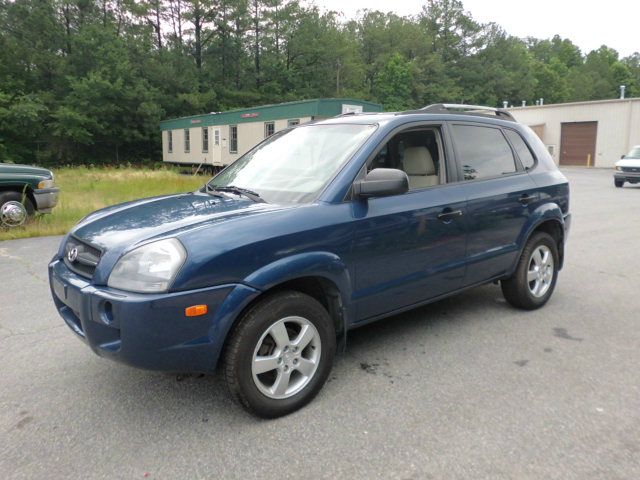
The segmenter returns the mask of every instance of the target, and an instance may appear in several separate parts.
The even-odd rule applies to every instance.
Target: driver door
[[[355,237],[353,245],[355,276],[353,299],[356,306],[356,322],[362,322],[425,302],[461,288],[465,272],[466,240],[466,201],[462,185],[447,183],[446,147],[443,143],[443,126],[430,126],[399,132],[379,149],[379,154],[369,162],[369,170],[378,166],[403,169],[408,175],[410,190],[405,194],[364,200],[355,198],[352,205],[355,222]]]

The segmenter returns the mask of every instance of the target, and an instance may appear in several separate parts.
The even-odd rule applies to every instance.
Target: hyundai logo
[[[75,262],[78,256],[78,250],[77,248],[73,248],[67,252],[67,258],[71,263]]]

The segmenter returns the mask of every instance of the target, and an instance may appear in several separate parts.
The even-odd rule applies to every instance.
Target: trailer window
[[[232,125],[229,127],[230,131],[230,138],[229,149],[230,153],[237,153],[238,149],[238,129],[237,125]]]
[[[207,153],[209,149],[209,132],[207,127],[203,127],[202,130],[202,151],[203,153]]]

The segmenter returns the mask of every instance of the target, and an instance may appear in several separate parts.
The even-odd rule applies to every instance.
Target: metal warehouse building
[[[202,165],[208,168],[222,167],[231,163],[267,137],[280,130],[299,124],[351,112],[382,112],[382,105],[349,98],[307,100],[206,114],[161,121],[163,156],[163,162],[175,164]]]
[[[556,162],[562,165],[574,165],[604,167],[612,167],[617,160],[634,146],[640,144],[640,97],[639,98],[622,99],[510,108],[509,110],[518,121],[531,127],[543,141]]]

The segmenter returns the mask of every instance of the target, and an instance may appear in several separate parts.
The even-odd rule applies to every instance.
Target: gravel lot
[[[48,288],[46,266],[61,238],[55,237],[0,242],[0,477],[5,478],[128,478],[177,479],[208,478],[270,478],[559,479],[640,479],[640,186],[615,189],[610,170],[566,169],[572,188],[573,221],[566,264],[551,302],[540,311],[523,312],[512,309],[503,300],[498,286],[490,285],[352,332],[346,354],[338,357],[330,381],[310,406],[288,417],[266,422],[248,415],[229,399],[220,376],[199,378],[141,371],[98,358],[68,330],[55,311]]]

